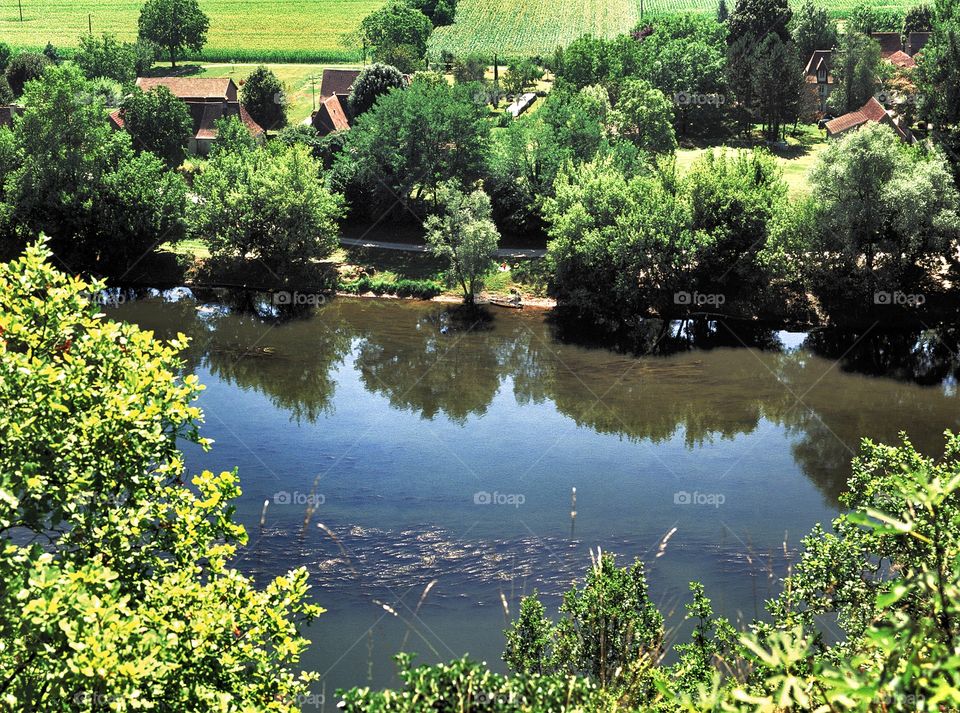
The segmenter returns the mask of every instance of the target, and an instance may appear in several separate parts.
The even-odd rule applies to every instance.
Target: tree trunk
[[[176,52],[175,48],[171,46],[167,49],[169,49],[169,54],[172,68],[176,68]]]

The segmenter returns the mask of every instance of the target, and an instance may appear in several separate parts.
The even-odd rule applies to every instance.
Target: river
[[[176,290],[115,293],[108,315],[139,324],[165,338],[182,331],[193,339],[184,360],[207,387],[199,400],[205,414],[204,435],[216,441],[210,453],[184,444],[190,471],[239,469],[243,492],[236,509],[251,538],[235,565],[262,581],[294,566],[308,567],[314,599],[328,610],[307,632],[312,644],[302,666],[324,675],[315,690],[331,711],[339,686],[396,684],[392,655],[402,648],[418,652],[417,662],[447,660],[468,653],[502,671],[503,630],[525,593],[538,589],[553,613],[560,594],[584,573],[596,548],[615,553],[622,565],[639,556],[647,562],[653,597],[667,617],[671,637],[685,638],[682,616],[689,580],[701,580],[719,612],[743,623],[757,617],[798,553],[800,541],[816,522],[827,524],[839,511],[838,500],[861,436],[893,443],[902,429],[931,455],[941,452],[943,430],[959,428],[957,333],[943,330],[790,333],[712,323],[652,329],[646,356],[564,343],[542,312],[501,310],[469,329],[436,303],[338,298],[291,315],[254,293]]]

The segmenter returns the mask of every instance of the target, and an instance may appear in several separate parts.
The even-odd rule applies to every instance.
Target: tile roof
[[[895,66],[903,68],[912,68],[916,66],[916,61],[908,54],[902,51],[897,51],[888,57],[887,60]]]
[[[349,94],[351,86],[360,74],[360,70],[340,69],[334,69],[328,68],[323,70],[320,94],[324,97],[335,95],[345,95]]]
[[[183,99],[222,99],[235,101],[237,97],[237,89],[232,79],[228,78],[172,77],[158,77],[154,78],[138,78],[136,84],[145,92],[160,86],[166,87],[174,96]]]
[[[811,56],[805,69],[805,74],[810,75],[815,75],[821,62],[825,62],[828,71],[832,57],[832,50],[815,50]]]
[[[890,115],[883,106],[875,97],[871,97],[859,110],[845,114],[826,123],[827,136],[835,136],[863,125],[868,122],[881,123],[893,129],[901,139],[909,143],[913,141],[913,137],[910,131],[900,126]]]
[[[125,129],[125,122],[123,116],[122,109],[118,108],[113,111],[109,114],[109,119],[114,129]]]
[[[853,128],[859,127],[869,120],[861,111],[853,111],[831,120],[826,123],[826,129],[828,136],[834,136]]]
[[[891,55],[903,49],[901,35],[897,32],[876,32],[869,35],[880,44],[882,58],[886,59]]]
[[[335,131],[348,130],[350,126],[346,113],[339,97],[335,95],[324,98],[320,107],[313,117],[313,126],[324,135]]]

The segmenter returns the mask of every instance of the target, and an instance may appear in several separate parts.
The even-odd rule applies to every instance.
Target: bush
[[[0,706],[5,710],[95,710],[134,700],[146,709],[174,711],[216,711],[226,699],[239,710],[269,710],[296,713],[310,677],[291,672],[306,644],[297,628],[323,611],[306,602],[307,572],[302,569],[278,577],[258,590],[253,580],[228,567],[247,534],[233,519],[232,500],[240,494],[236,471],[186,477],[178,439],[209,448],[197,429],[203,415],[194,403],[202,388],[195,376],[183,373],[184,338],[162,343],[132,324],[107,321],[91,295],[104,287],[65,275],[50,266],[50,252],[34,245],[19,260],[0,266],[0,444],[0,642],[0,669],[5,672]]]
[[[287,123],[286,111],[287,101],[283,86],[274,73],[265,66],[260,65],[248,76],[241,89],[240,94],[241,102],[256,122],[265,129],[271,130],[283,128]]]
[[[132,44],[120,42],[115,35],[105,33],[99,38],[85,35],[80,38],[79,46],[74,55],[74,60],[89,80],[100,77],[112,79],[122,83],[131,83],[137,77],[137,55]]]
[[[428,300],[442,293],[444,288],[437,282],[430,280],[418,280],[404,279],[391,281],[380,278],[363,276],[356,280],[343,283],[338,287],[341,291],[353,294],[359,294],[372,293],[376,295],[393,295],[399,297],[410,297],[419,299]]]
[[[361,115],[373,106],[379,96],[387,93],[393,89],[403,88],[406,83],[404,76],[396,67],[384,64],[372,64],[362,70],[351,87],[349,98],[350,109],[355,117]]]
[[[6,69],[6,77],[15,97],[19,98],[23,93],[26,82],[39,78],[47,67],[53,64],[51,60],[43,54],[30,52],[21,52],[12,59]]]

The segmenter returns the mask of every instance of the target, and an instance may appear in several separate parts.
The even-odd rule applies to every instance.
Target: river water
[[[560,594],[589,567],[591,548],[615,553],[621,565],[639,556],[647,562],[653,597],[667,617],[670,638],[686,638],[682,615],[689,580],[701,580],[719,612],[744,623],[761,614],[812,525],[832,520],[861,436],[893,443],[901,430],[931,455],[941,452],[943,430],[959,428],[957,333],[947,330],[788,333],[716,323],[654,327],[641,356],[564,343],[542,312],[497,310],[489,320],[470,326],[452,317],[442,305],[394,300],[338,299],[294,314],[282,313],[262,294],[179,290],[113,293],[120,303],[106,312],[170,338],[180,331],[193,338],[185,361],[207,387],[200,400],[212,452],[184,444],[190,471],[239,469],[243,494],[236,507],[251,539],[235,564],[261,581],[295,566],[308,567],[314,599],[328,610],[307,632],[313,643],[302,665],[323,675],[314,703],[332,711],[337,687],[396,684],[392,655],[402,648],[418,652],[418,662],[444,661],[468,653],[502,671],[503,629],[524,595],[537,588],[554,613]]]

